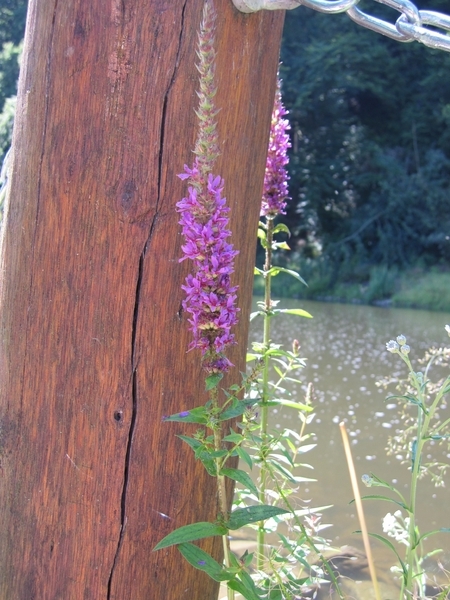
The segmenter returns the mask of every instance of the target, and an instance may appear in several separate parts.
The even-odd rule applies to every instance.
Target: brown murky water
[[[344,420],[351,440],[353,455],[358,476],[372,472],[396,486],[408,498],[409,471],[394,457],[387,457],[385,451],[387,440],[401,425],[396,402],[385,400],[386,392],[376,387],[375,382],[390,374],[406,373],[406,368],[400,358],[387,352],[385,348],[386,342],[400,334],[405,335],[412,350],[410,356],[413,363],[431,345],[443,346],[450,343],[444,328],[450,321],[450,314],[423,311],[283,300],[279,306],[303,308],[313,315],[313,320],[286,315],[272,320],[272,340],[290,349],[294,337],[299,340],[307,365],[300,377],[305,385],[292,388],[299,400],[303,399],[306,383],[313,382],[316,417],[308,430],[314,434],[315,449],[304,455],[304,461],[313,466],[315,471],[304,470],[298,474],[316,478],[317,482],[305,484],[299,489],[299,500],[311,500],[312,507],[333,504],[333,508],[324,511],[322,521],[333,525],[323,533],[337,546],[348,544],[362,548],[362,541],[359,535],[354,533],[359,527],[353,504],[349,504],[353,497],[338,423]],[[421,532],[450,526],[450,487],[436,488],[428,479],[420,480],[418,517]],[[395,512],[396,506],[386,502],[367,500],[364,505],[369,531],[382,534],[381,522],[386,512]],[[271,413],[271,427],[276,428],[293,428],[301,423],[293,410],[275,410]],[[393,555],[381,544],[375,540],[371,546],[379,569],[384,575],[394,563]],[[448,550],[441,555],[448,567],[450,554],[450,535],[432,538],[430,547],[438,543]],[[251,328],[251,340],[261,340],[262,320],[255,319]],[[381,492],[380,488],[369,490],[360,484],[362,494]],[[450,461],[450,454],[443,453],[442,460]],[[404,546],[398,549],[403,554]]]

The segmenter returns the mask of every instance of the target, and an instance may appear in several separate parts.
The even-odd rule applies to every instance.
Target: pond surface
[[[314,467],[314,472],[304,469],[297,474],[316,478],[317,482],[303,484],[298,491],[299,500],[311,500],[311,506],[335,505],[323,513],[322,521],[333,525],[322,533],[337,546],[350,545],[362,548],[362,539],[354,531],[359,528],[354,506],[349,504],[353,496],[338,423],[344,420],[350,437],[357,476],[373,473],[396,486],[408,499],[409,495],[409,470],[398,459],[386,455],[385,449],[388,439],[401,425],[398,407],[394,400],[385,401],[387,393],[374,384],[387,375],[407,375],[406,367],[400,357],[386,351],[386,342],[404,333],[411,348],[410,359],[421,370],[416,361],[430,345],[442,346],[450,343],[444,327],[450,320],[450,314],[423,311],[302,301],[282,300],[279,307],[304,308],[315,318],[308,319],[286,315],[272,319],[272,340],[289,350],[295,337],[301,344],[301,355],[308,360],[299,377],[305,385],[292,389],[298,400],[303,401],[307,382],[312,382],[314,387],[315,420],[309,427],[317,444],[315,449],[304,455],[304,461]],[[419,525],[421,532],[450,526],[450,495],[448,487],[438,489],[426,478],[419,481]],[[385,514],[397,510],[392,503],[368,500],[363,504],[369,531],[382,534],[381,521]],[[279,429],[300,427],[300,421],[292,409],[272,410],[270,427]],[[376,539],[371,545],[379,570],[388,569],[395,561],[388,550]],[[262,340],[262,319],[258,318],[252,322],[250,340]],[[438,544],[450,550],[450,535],[431,538],[432,545]],[[382,493],[382,488],[368,489],[360,482],[361,494]],[[448,564],[449,551],[440,557]],[[450,458],[446,451],[440,457],[447,462]],[[398,549],[403,556],[404,546]]]

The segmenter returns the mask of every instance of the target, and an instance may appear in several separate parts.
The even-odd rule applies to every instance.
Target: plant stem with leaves
[[[422,544],[423,540],[437,533],[450,532],[450,528],[441,528],[421,535],[417,525],[417,495],[419,479],[437,465],[434,461],[426,463],[424,450],[427,442],[448,443],[450,437],[449,428],[450,418],[440,423],[437,410],[445,404],[444,396],[450,392],[450,375],[437,384],[433,384],[428,375],[432,362],[437,361],[448,365],[450,353],[447,349],[440,349],[431,353],[428,364],[424,373],[415,371],[409,358],[410,348],[404,335],[399,335],[396,340],[389,341],[386,345],[388,351],[399,355],[406,365],[409,372],[408,383],[404,394],[391,396],[387,400],[396,399],[403,403],[405,411],[403,415],[408,425],[396,437],[397,441],[391,441],[391,450],[400,455],[400,448],[408,447],[410,459],[411,480],[408,500],[393,486],[372,474],[363,476],[363,481],[370,487],[376,486],[386,488],[395,493],[399,500],[394,500],[386,496],[374,495],[366,498],[378,498],[394,503],[408,513],[405,518],[399,509],[392,516],[389,512],[383,520],[383,528],[388,536],[407,546],[404,560],[389,540],[379,535],[374,535],[394,551],[400,564],[401,582],[400,600],[408,600],[412,598],[425,597],[425,588],[426,580],[423,563],[424,559]],[[416,411],[415,419],[408,414],[411,409]],[[450,326],[445,327],[450,336]],[[445,469],[446,465],[438,465]]]

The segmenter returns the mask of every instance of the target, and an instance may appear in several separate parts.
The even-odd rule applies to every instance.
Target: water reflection
[[[303,356],[307,358],[307,366],[300,375],[303,383],[313,382],[317,418],[310,427],[318,446],[304,457],[314,468],[317,482],[308,484],[299,491],[300,499],[309,500],[316,506],[333,503],[334,507],[324,513],[323,521],[334,524],[327,534],[338,545],[349,544],[362,547],[359,535],[352,533],[359,528],[353,505],[348,505],[353,497],[338,424],[344,420],[350,437],[358,477],[373,472],[383,479],[394,484],[404,493],[408,493],[409,474],[396,458],[386,456],[384,450],[389,436],[400,426],[397,403],[385,401],[386,393],[375,386],[375,382],[390,374],[403,376],[406,372],[401,359],[385,350],[385,343],[400,334],[405,334],[412,349],[410,357],[413,363],[431,345],[441,346],[448,343],[449,339],[444,329],[446,323],[450,323],[450,314],[409,310],[282,300],[283,307],[301,307],[315,316],[312,320],[286,315],[272,320],[272,340],[289,348],[296,337],[300,342]],[[419,505],[419,526],[422,532],[450,525],[448,488],[436,488],[426,479],[420,482]],[[367,501],[364,506],[369,530],[382,534],[381,521],[386,512],[395,512],[394,505],[377,501]],[[294,428],[295,421],[291,409],[271,413],[271,425],[275,428]],[[379,542],[374,542],[373,549],[379,565],[390,566],[394,561]],[[256,319],[252,324],[250,340],[261,340],[262,320]],[[300,400],[304,397],[304,389],[300,386],[292,389]],[[443,537],[439,542],[446,547],[450,547],[450,538]],[[374,493],[364,488],[360,493]],[[439,540],[433,537],[432,546]]]

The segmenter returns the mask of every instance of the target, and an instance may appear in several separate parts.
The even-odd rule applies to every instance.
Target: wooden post
[[[215,484],[175,435],[187,429],[161,421],[163,416],[197,405],[205,399],[197,352],[185,353],[190,339],[185,318],[181,317],[182,283],[190,265],[178,262],[181,240],[175,204],[183,195],[184,185],[176,176],[191,159],[196,132],[196,42],[204,0],[90,0],[30,0],[13,146],[13,165],[2,240],[0,317],[1,331],[0,368],[0,598],[7,600],[211,600],[217,596],[217,585],[185,563],[175,549],[153,553],[153,547],[166,533],[183,524],[214,517]],[[240,285],[241,318],[237,333],[240,343],[230,357],[237,366],[228,383],[244,368],[257,225],[283,18],[282,11],[241,15],[228,0],[215,0],[217,23],[219,133],[222,153],[216,172],[224,177],[235,247],[239,250],[234,281]],[[220,559],[220,539],[216,545],[206,544]]]

